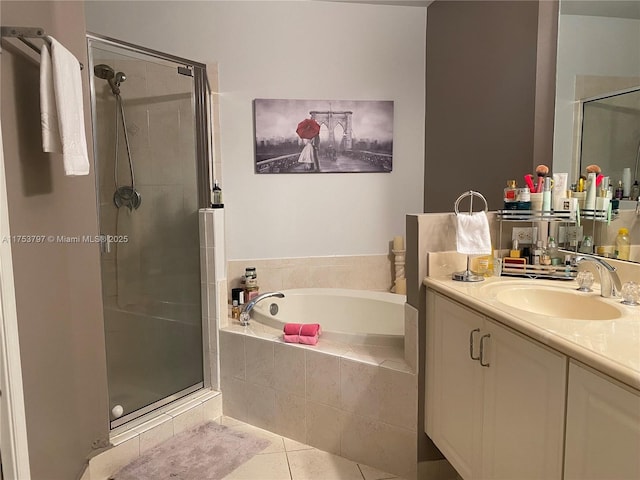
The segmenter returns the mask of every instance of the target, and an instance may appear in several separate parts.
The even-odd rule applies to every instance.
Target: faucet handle
[[[577,273],[576,280],[579,286],[578,291],[585,292],[592,292],[591,287],[594,282],[594,277],[591,271],[581,271]]]
[[[626,305],[631,305],[633,306],[640,305],[640,285],[632,281],[629,281],[624,284],[621,290],[622,298],[623,298],[622,303]]]

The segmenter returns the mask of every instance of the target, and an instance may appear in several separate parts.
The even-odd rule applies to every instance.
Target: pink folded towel
[[[284,334],[287,335],[315,336],[321,334],[321,328],[319,324],[311,324],[289,323],[284,324]]]
[[[321,334],[321,328],[319,324],[310,324],[286,323],[284,326],[284,333],[283,338],[286,343],[297,343],[311,345],[316,345]]]
[[[319,339],[319,335],[309,336],[305,335],[289,334],[283,334],[283,338],[286,343],[296,343],[310,345],[316,345]]]

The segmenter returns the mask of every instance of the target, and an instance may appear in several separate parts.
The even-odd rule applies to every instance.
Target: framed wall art
[[[254,99],[255,134],[255,173],[260,174],[289,173],[334,173],[391,172],[393,163],[393,101]]]

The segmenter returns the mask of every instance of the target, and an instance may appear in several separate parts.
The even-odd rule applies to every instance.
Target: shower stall
[[[204,376],[198,209],[207,205],[209,186],[208,86],[205,65],[103,37],[88,35],[92,108],[101,248],[101,267],[111,428],[116,427],[208,385]]]

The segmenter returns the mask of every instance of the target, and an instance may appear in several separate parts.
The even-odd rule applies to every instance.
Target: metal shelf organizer
[[[536,223],[563,222],[569,224],[579,224],[579,216],[576,220],[576,215],[566,211],[555,212],[549,211],[511,210],[497,210],[497,218],[499,225],[499,240],[500,250],[502,250],[502,240],[503,222],[525,222]],[[542,279],[573,280],[577,274],[577,270],[575,266],[571,265],[536,265],[524,263],[522,264],[503,264],[502,271],[502,275],[522,277],[534,279]]]

